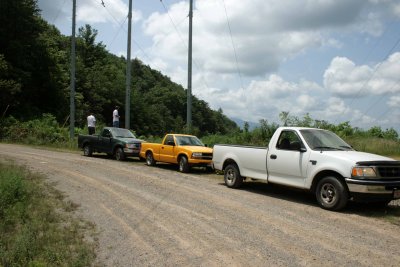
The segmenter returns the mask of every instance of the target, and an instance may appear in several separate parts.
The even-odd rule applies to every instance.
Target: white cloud
[[[77,6],[77,21],[85,23],[109,23],[117,25],[117,26],[124,22],[125,18],[128,16],[128,12],[129,8],[122,0],[110,0],[104,1],[104,6],[102,5],[100,0],[99,1],[87,0],[81,0]],[[141,12],[135,11],[135,9],[132,13],[132,21],[135,22],[139,21],[142,17]]]
[[[330,65],[324,74],[324,84],[325,88],[329,90],[334,94],[342,96],[364,95],[368,93],[364,89],[365,85],[365,81],[367,81],[371,75],[372,71],[368,66],[362,66],[358,67],[350,60],[346,58],[342,57],[336,57],[331,61]]]
[[[396,16],[400,18],[400,3],[393,3],[393,9],[392,7],[393,12]]]
[[[390,98],[388,102],[388,104],[390,107],[399,109],[400,107],[400,96],[394,96],[390,97]]]
[[[290,0],[286,1],[274,0],[253,0],[250,6],[246,1],[236,0],[217,1],[211,0],[196,1],[194,16],[193,41],[193,58],[203,71],[223,73],[241,73],[246,76],[260,76],[277,71],[282,63],[309,49],[325,46],[340,48],[342,43],[325,33],[340,27],[353,27],[358,24],[362,15],[362,11],[369,3],[363,0],[344,1]],[[188,4],[185,0],[171,5],[168,13],[154,13],[146,19],[143,25],[144,32],[153,39],[153,46],[152,51],[157,51],[156,55],[174,63],[184,65],[187,59],[187,20]],[[374,21],[378,18],[367,16],[367,21]]]
[[[358,66],[348,58],[340,57],[336,57],[332,60],[330,65],[324,74],[324,85],[332,94],[344,97],[360,97],[372,94],[378,95],[379,94],[400,92],[400,88],[398,75],[400,72],[400,53],[398,52],[393,54],[386,60],[372,67],[366,66],[367,65]]]

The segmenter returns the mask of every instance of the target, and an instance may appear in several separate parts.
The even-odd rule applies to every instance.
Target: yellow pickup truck
[[[212,155],[213,151],[212,148],[206,147],[196,136],[180,134],[167,134],[164,138],[161,144],[157,143],[148,143],[144,142],[141,146],[140,157],[145,159],[148,166],[155,166],[157,162],[162,162],[175,164],[179,164],[179,171],[184,173],[189,172],[191,166],[198,166],[212,168]]]

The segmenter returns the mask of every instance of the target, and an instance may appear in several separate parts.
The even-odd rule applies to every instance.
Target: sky
[[[379,125],[383,130],[393,128],[400,133],[400,1],[395,0],[193,0],[193,49],[192,94],[205,101],[215,110],[221,108],[228,117],[250,122],[258,122],[261,118],[271,122],[281,123],[278,115],[283,111],[300,118],[308,114],[314,119],[336,124],[348,121],[354,127],[366,129]],[[169,77],[175,82],[187,89],[188,79],[188,58],[189,0],[133,0],[131,59],[138,58],[145,64]],[[108,51],[118,56],[127,54],[128,0],[77,0],[77,28],[89,24],[98,31],[97,42],[102,42]],[[72,0],[37,0],[42,17],[55,26],[65,35],[72,35]]]

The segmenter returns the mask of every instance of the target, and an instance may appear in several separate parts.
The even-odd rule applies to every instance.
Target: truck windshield
[[[204,146],[204,145],[197,137],[193,136],[176,136],[176,140],[178,144],[178,145],[183,146]]]
[[[308,129],[304,130],[300,130],[300,131],[308,145],[309,145],[311,149],[316,150],[353,150],[352,147],[335,134],[329,131],[323,130]]]
[[[121,138],[136,138],[134,134],[127,129],[121,128],[115,128],[111,130],[113,135],[113,136]]]

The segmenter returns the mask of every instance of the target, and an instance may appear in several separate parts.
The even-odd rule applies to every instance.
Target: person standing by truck
[[[118,112],[119,106],[115,106],[115,108],[113,112],[113,127],[119,128],[119,119],[120,117]]]
[[[96,120],[94,116],[91,112],[89,112],[89,116],[87,118],[88,127],[88,131],[89,135],[91,135],[95,134],[95,128]]]

